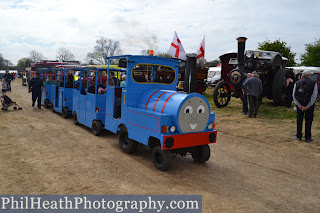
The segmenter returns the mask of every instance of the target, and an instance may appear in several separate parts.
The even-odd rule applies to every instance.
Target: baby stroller
[[[2,94],[1,99],[2,106],[1,110],[7,111],[10,106],[14,106],[14,110],[22,110],[22,106],[21,108],[17,103],[12,101],[6,94]]]

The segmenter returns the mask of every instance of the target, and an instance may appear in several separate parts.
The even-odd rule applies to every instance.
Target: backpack
[[[302,81],[302,82],[297,83],[295,93],[295,98],[299,101],[301,105],[306,106],[309,102],[311,98],[313,92],[313,88],[310,88],[310,83],[306,81]]]

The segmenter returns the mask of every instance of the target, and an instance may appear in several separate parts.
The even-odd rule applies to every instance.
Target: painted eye
[[[192,114],[193,112],[193,108],[191,106],[187,106],[184,110],[184,113],[188,113]]]
[[[206,112],[205,111],[205,109],[203,105],[199,105],[201,106],[198,106],[197,111],[198,114]]]

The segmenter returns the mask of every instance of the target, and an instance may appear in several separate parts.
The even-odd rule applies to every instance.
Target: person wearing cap
[[[263,88],[261,80],[258,78],[259,76],[257,72],[255,71],[252,72],[252,77],[246,80],[247,81],[243,84],[243,88],[248,91],[247,92],[248,99],[249,105],[249,118],[252,118],[257,116],[259,107],[259,99],[262,93]]]
[[[306,142],[310,142],[313,140],[311,136],[311,128],[314,115],[314,107],[318,92],[317,83],[311,79],[312,72],[308,70],[305,70],[302,74],[302,79],[296,82],[294,86],[292,95],[297,109],[297,134],[293,138],[299,141],[300,141],[302,137],[302,129],[303,117],[305,117],[305,140]]]
[[[31,79],[30,81],[29,88],[29,94],[32,90],[32,105],[34,108],[35,102],[37,99],[37,105],[38,109],[41,109],[41,92],[43,89],[43,82],[40,78],[40,73],[36,73],[36,77]]]

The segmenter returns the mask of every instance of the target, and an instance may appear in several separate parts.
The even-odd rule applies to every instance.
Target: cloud
[[[19,0],[15,1],[0,1],[0,14],[2,21],[0,33],[0,51],[4,57],[16,63],[18,59],[28,56],[29,52],[33,49],[40,51],[49,59],[55,59],[56,52],[60,47],[64,47],[72,51],[78,60],[84,61],[87,52],[92,51],[96,39],[102,36],[120,41],[124,54],[139,54],[141,50],[152,48],[161,52],[167,52],[176,30],[185,49],[189,53],[195,52],[205,35],[206,41],[206,60],[216,59],[222,54],[237,47],[236,37],[241,36],[247,36],[247,49],[256,49],[258,43],[268,39],[272,40],[279,39],[286,41],[294,52],[298,53],[299,57],[304,51],[304,44],[309,43],[320,37],[319,14],[317,10],[320,6],[320,2],[313,0],[305,2],[295,0],[291,1],[287,0],[281,1],[272,0],[268,1],[240,0],[211,0],[185,1],[179,0],[175,1],[163,0],[146,1],[138,0],[125,0],[116,2],[109,0],[86,0],[82,1],[64,0],[51,1],[47,0]]]

